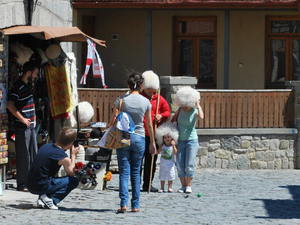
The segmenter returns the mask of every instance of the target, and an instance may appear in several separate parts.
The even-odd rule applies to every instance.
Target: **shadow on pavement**
[[[113,212],[116,210],[108,209],[98,209],[82,208],[71,208],[59,207],[60,212],[61,211],[70,212],[81,212],[85,211],[96,212]]]
[[[27,203],[22,203],[18,204],[11,204],[7,206],[17,209],[37,209],[36,205],[35,207],[31,202],[31,204]]]
[[[253,200],[262,201],[267,212],[269,216],[261,217],[257,216],[256,218],[279,219],[300,219],[300,186],[298,185],[290,185],[286,186],[280,186],[280,188],[287,188],[292,196],[292,199],[251,199]]]
[[[85,211],[96,212],[115,212],[115,210],[109,209],[99,209],[81,208],[73,208],[59,207],[60,212],[61,211],[70,212],[81,212]],[[22,203],[18,204],[11,204],[7,206],[17,209],[43,209],[39,207],[38,207],[31,203],[32,204],[26,203]],[[44,210],[46,210],[45,208]]]

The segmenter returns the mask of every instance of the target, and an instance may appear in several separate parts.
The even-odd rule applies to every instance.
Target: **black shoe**
[[[28,192],[28,190],[26,186],[19,186],[18,188],[17,186],[17,191]]]
[[[150,192],[158,192],[158,189],[152,186],[151,185]],[[148,186],[146,189],[144,186],[142,191],[144,192],[148,192]]]

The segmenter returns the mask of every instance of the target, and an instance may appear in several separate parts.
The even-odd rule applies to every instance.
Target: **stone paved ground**
[[[113,180],[109,184],[109,190],[103,191],[86,191],[75,189],[61,204],[60,210],[55,211],[33,208],[36,198],[33,194],[8,191],[0,199],[0,224],[12,225],[25,224],[119,224],[132,224],[136,225],[147,224],[181,224],[238,225],[249,224],[253,225],[264,224],[300,224],[300,170],[247,170],[243,171],[217,170],[206,170],[197,173],[193,187],[193,193],[189,195],[176,193],[142,193],[141,200],[141,213],[116,214],[115,211],[118,207],[119,202],[117,189],[118,176],[114,175]],[[178,179],[175,183],[175,188],[179,187]],[[202,193],[203,197],[197,197],[196,193]],[[158,179],[154,183],[158,185]]]

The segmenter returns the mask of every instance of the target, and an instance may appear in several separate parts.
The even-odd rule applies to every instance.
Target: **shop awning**
[[[299,0],[73,0],[72,3],[74,8],[292,8],[297,9],[298,4]]]
[[[96,43],[102,46],[105,46],[105,41],[94,38],[89,36],[84,33],[77,27],[58,27],[36,26],[12,26],[14,27],[3,28],[5,29],[0,29],[0,31],[4,33],[4,35],[11,35],[30,34],[38,38],[46,40],[55,39],[62,42],[86,42],[87,37],[88,38],[92,40]]]

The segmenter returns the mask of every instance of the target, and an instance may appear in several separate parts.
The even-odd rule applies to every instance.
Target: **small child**
[[[176,145],[176,144],[178,137],[178,132],[176,127],[173,123],[169,122],[166,122],[157,128],[156,132],[156,136],[157,142],[160,147],[159,149],[159,153],[161,153],[160,162],[159,178],[161,182],[161,188],[158,192],[164,192],[165,181],[168,181],[168,192],[173,192],[172,186],[173,182],[174,179],[175,181],[175,156],[177,152]]]

